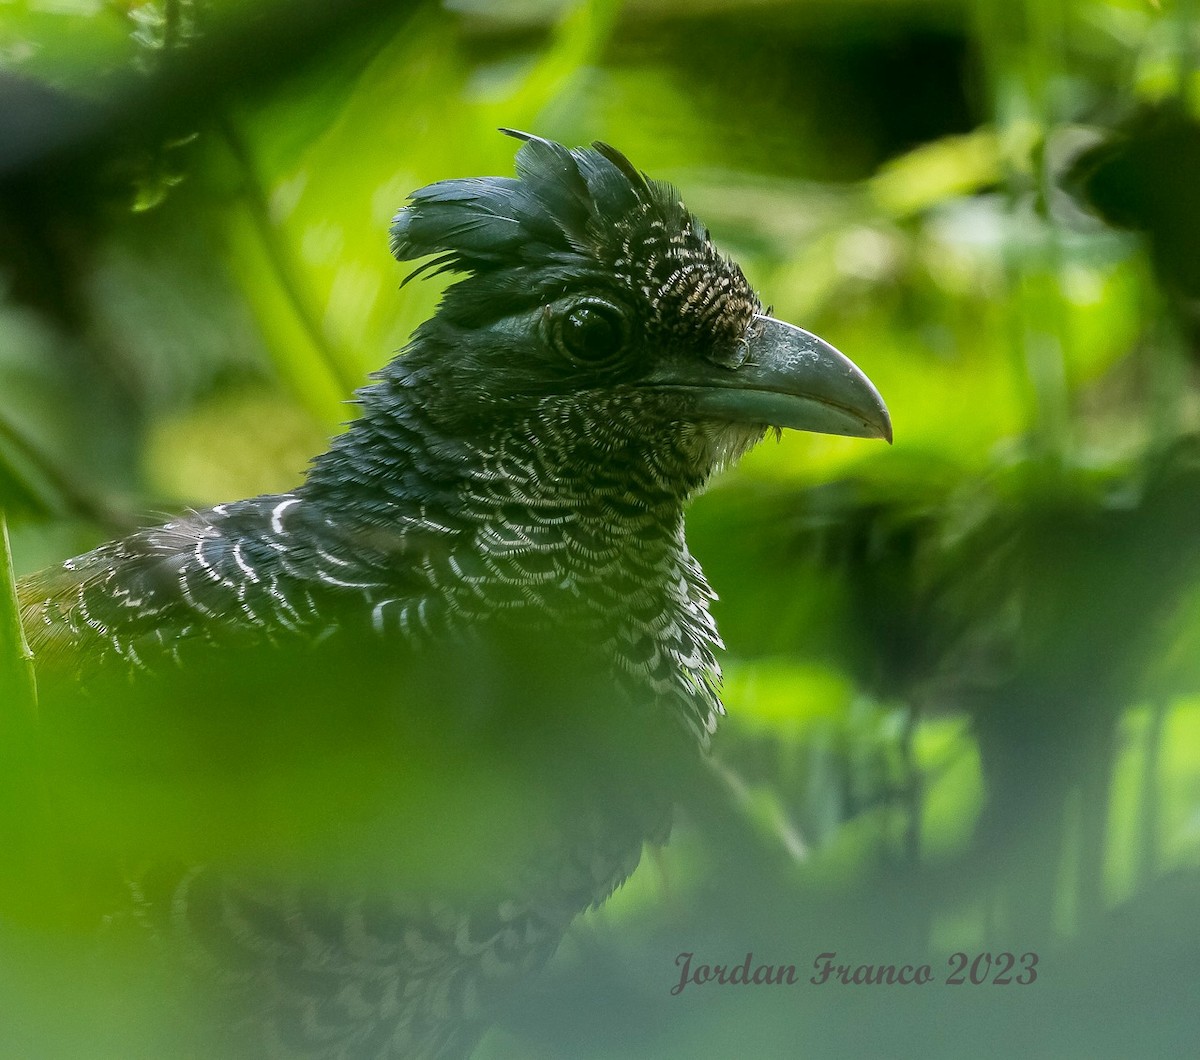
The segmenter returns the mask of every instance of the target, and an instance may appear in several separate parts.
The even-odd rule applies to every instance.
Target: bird
[[[136,531],[18,583],[21,614],[37,672],[51,786],[82,850],[108,846],[118,883],[94,902],[121,902],[104,920],[153,937],[185,972],[223,1055],[342,1058],[468,1057],[514,985],[546,964],[577,915],[604,902],[636,868],[645,846],[666,843],[679,779],[705,755],[721,714],[719,636],[709,605],[715,596],[684,538],[687,503],[773,429],[892,440],[890,413],[868,377],[828,342],[774,317],[670,184],[651,179],[605,142],[578,148],[506,128],[518,142],[514,175],[447,179],[414,191],[391,223],[390,252],[419,276],[451,274],[437,310],[356,396],[356,415],[290,492],[224,503]],[[91,839],[97,815],[106,816],[106,841]]]

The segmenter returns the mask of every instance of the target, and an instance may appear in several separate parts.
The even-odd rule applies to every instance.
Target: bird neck
[[[668,424],[651,432],[631,402],[548,397],[514,411],[501,402],[477,407],[471,419],[430,397],[428,382],[420,373],[393,372],[359,394],[362,414],[314,464],[300,494],[335,511],[340,522],[379,532],[435,531],[468,539],[481,550],[559,552],[559,562],[574,571],[610,565],[616,552],[631,548],[640,552],[677,551],[682,545],[682,511],[689,496],[701,488],[709,474],[696,459],[697,442]]]
[[[438,633],[492,619],[527,627],[573,630],[607,655],[619,678],[654,696],[703,743],[721,709],[717,695],[719,638],[708,607],[713,595],[682,534],[684,502],[707,478],[695,456],[698,441],[663,430],[647,433],[644,422],[666,422],[664,417],[638,417],[626,394],[622,402],[543,400],[522,412],[482,415],[472,433],[446,419],[410,378],[391,376],[360,394],[363,415],[316,461],[299,495],[324,508],[354,543],[353,552],[368,546],[373,574],[392,567],[407,587],[383,591],[374,606],[377,628]]]

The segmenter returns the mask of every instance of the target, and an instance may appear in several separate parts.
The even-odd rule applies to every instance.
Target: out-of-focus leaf
[[[145,451],[146,480],[154,494],[175,503],[203,505],[230,499],[288,490],[300,481],[309,460],[327,446],[326,432],[304,411],[279,396],[264,391],[227,392],[178,416],[164,418],[151,425]]]
[[[951,199],[981,191],[999,182],[1003,174],[1001,140],[994,130],[983,128],[968,134],[948,138],[921,146],[882,167],[869,183],[871,196],[881,209],[898,218],[907,217]],[[1028,146],[1033,144],[1033,130],[1030,130]]]
[[[23,632],[16,593],[15,578],[7,525],[2,509],[0,509],[0,710],[3,714],[0,730],[11,736],[14,730],[28,729],[33,723],[36,712],[36,690],[32,655]]]
[[[978,751],[964,718],[929,720],[917,726],[913,736],[913,756],[920,773],[921,807],[921,854],[924,859],[944,860],[961,853],[967,848],[973,833],[984,792]]]
[[[761,725],[776,732],[811,723],[814,718],[841,718],[850,705],[854,690],[844,676],[824,667],[800,664],[790,660],[789,659],[760,660],[751,665],[732,665],[725,668],[724,697],[736,711],[739,724],[750,726]]]
[[[1200,860],[1200,703],[1194,695],[1174,703],[1167,715],[1154,753],[1159,765],[1159,796],[1161,800],[1157,821],[1163,862],[1158,868],[1194,865]]]

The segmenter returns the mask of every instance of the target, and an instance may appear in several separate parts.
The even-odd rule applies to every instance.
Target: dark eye
[[[562,352],[571,359],[581,363],[598,364],[613,359],[622,352],[627,336],[626,320],[616,307],[602,302],[583,302],[575,305],[559,318],[556,331],[557,342]]]

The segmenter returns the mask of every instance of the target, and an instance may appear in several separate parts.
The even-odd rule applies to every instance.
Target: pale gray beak
[[[809,332],[774,318],[756,314],[746,334],[746,359],[739,367],[708,366],[684,385],[693,393],[697,411],[719,419],[836,435],[892,440],[892,426],[886,404],[872,383],[856,365],[831,345]]]

